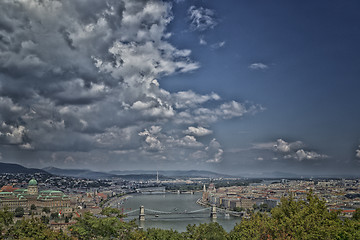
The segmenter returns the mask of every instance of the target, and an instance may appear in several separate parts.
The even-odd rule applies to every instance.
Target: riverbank
[[[231,211],[228,210],[223,208],[218,207],[216,208],[218,212],[221,212],[225,214],[228,214],[235,217],[241,217],[245,216],[245,212],[241,212]],[[211,204],[207,202],[203,202],[202,199],[203,198],[199,198],[198,200],[197,198],[196,204],[200,205],[204,207],[210,207],[211,205]]]

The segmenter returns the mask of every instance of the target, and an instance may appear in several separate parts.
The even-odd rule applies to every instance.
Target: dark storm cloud
[[[190,59],[191,50],[178,50],[166,40],[171,35],[166,32],[166,27],[172,19],[171,4],[158,1],[127,1],[19,0],[5,0],[0,3],[0,142],[3,147],[9,145],[15,146],[14,152],[30,151],[37,156],[41,156],[41,163],[46,165],[46,157],[59,161],[58,165],[65,163],[75,165],[86,162],[95,166],[112,159],[132,159],[152,161],[170,161],[179,162],[191,159],[202,162],[221,162],[223,151],[219,142],[215,139],[196,139],[202,134],[198,131],[206,131],[207,135],[211,134],[210,124],[221,119],[228,119],[259,111],[262,107],[233,101],[224,103],[217,94],[202,95],[189,91],[171,93],[161,88],[157,79],[163,76],[194,71],[200,66]],[[211,100],[213,107],[204,107]],[[180,152],[175,157],[173,152]]]

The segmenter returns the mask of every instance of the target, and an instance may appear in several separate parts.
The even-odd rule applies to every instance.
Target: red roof
[[[105,199],[107,199],[107,195],[103,193],[98,193],[97,195],[102,198]]]
[[[4,186],[0,189],[4,192],[12,192],[18,189],[19,188],[14,188],[14,187],[10,185],[6,185]]]

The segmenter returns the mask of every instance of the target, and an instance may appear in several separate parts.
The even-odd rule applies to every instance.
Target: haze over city
[[[360,119],[359,102],[360,3],[356,1],[238,1],[233,0],[223,1],[179,0],[170,1],[94,0],[83,1],[65,0],[6,0],[0,2],[0,162],[18,163],[27,167],[43,168],[51,166],[65,168],[83,168],[102,171],[119,170],[206,170],[242,176],[266,176],[280,171],[298,176],[325,175],[339,176],[358,175],[360,167]]]

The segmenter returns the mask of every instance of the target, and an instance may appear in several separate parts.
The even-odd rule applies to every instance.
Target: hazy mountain
[[[48,168],[44,168],[44,170],[52,174],[56,175],[74,177],[80,178],[99,179],[103,179],[116,177],[116,175],[108,173],[100,172],[84,169],[63,169],[52,167],[46,167]]]
[[[8,163],[1,163],[0,161],[0,173],[24,173],[28,174],[41,173],[47,173],[47,172],[41,169],[31,168],[27,168],[22,166],[18,164]]]
[[[197,170],[187,170],[189,171],[183,170],[185,171],[177,170],[160,170],[162,171],[158,171],[160,177],[160,175],[167,177],[204,177],[211,178],[228,177],[232,177],[232,176],[224,174],[217,173],[209,171]],[[142,175],[147,174],[154,175],[158,174],[156,170],[133,170],[131,171],[111,171],[108,173],[119,175]]]

